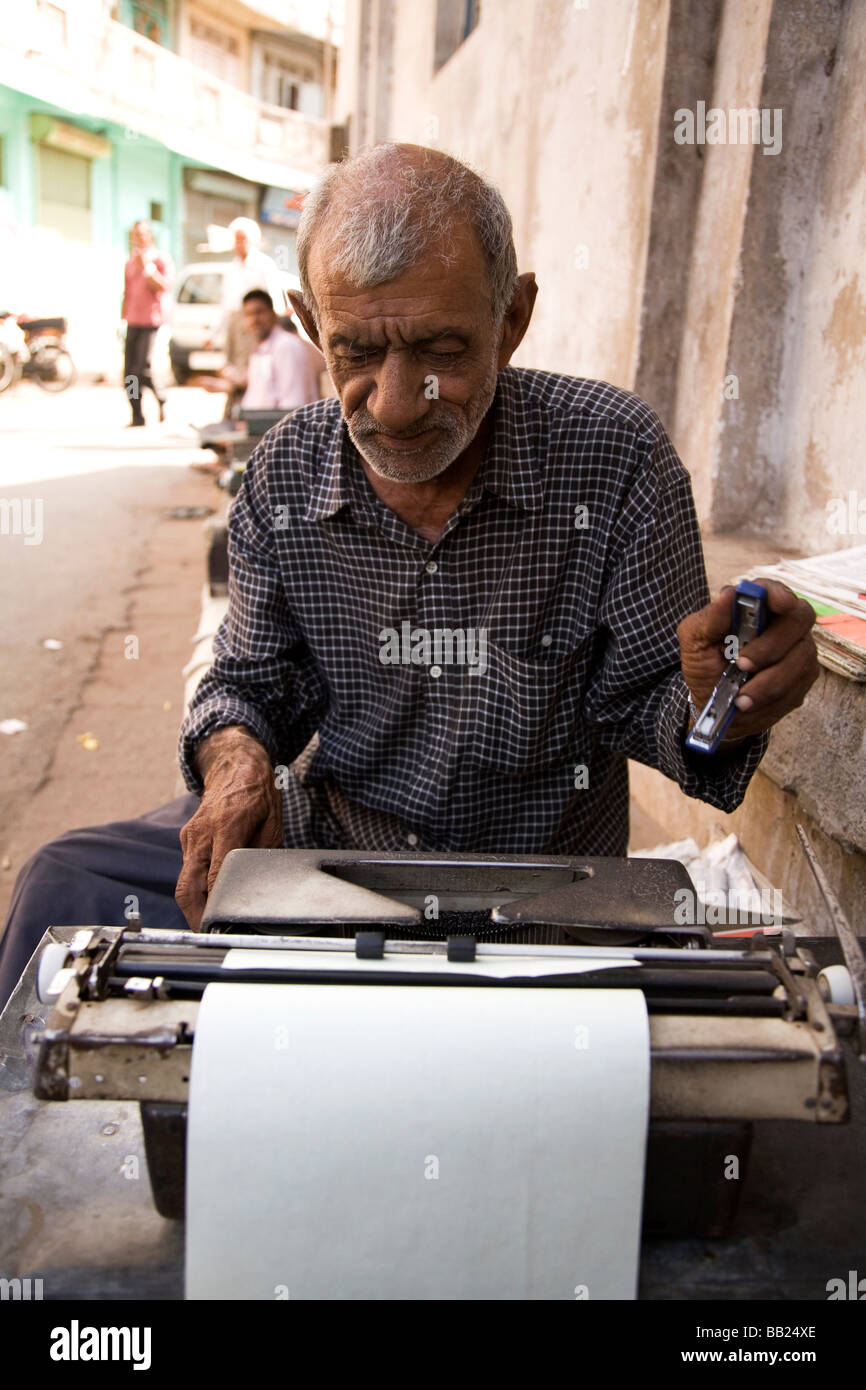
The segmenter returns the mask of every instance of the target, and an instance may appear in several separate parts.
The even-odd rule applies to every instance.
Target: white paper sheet
[[[559,974],[575,974],[599,970],[638,966],[638,960],[624,956],[620,958],[579,956],[543,956],[493,956],[480,954],[475,961],[451,964],[444,955],[395,953],[373,961],[358,958],[353,952],[330,952],[323,958],[323,952],[296,950],[246,950],[235,948],[227,952],[221,964],[224,969],[286,969],[320,971],[324,969],[353,973],[374,971],[384,973],[434,973],[470,975],[493,978],[532,977]]]
[[[636,1290],[649,1086],[649,1034],[641,991],[358,985],[209,985],[202,1000],[193,1052],[188,1136],[186,1259],[187,1298],[337,1300],[630,1299]]]

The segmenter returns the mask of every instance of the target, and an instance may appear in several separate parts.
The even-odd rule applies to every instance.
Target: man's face
[[[242,260],[246,259],[249,248],[249,240],[246,232],[238,228],[234,233],[234,247],[235,255]]]
[[[464,452],[474,438],[495,394],[501,326],[491,319],[484,256],[469,227],[459,227],[448,241],[449,249],[455,253],[451,266],[444,266],[437,254],[438,244],[417,264],[390,283],[362,291],[328,269],[327,256],[312,249],[309,268],[311,287],[319,309],[319,335],[352,441],[377,475],[395,482],[422,483],[440,474]]]
[[[133,251],[144,251],[149,247],[151,238],[149,229],[146,224],[139,223],[133,227],[131,237]]]
[[[269,336],[277,320],[275,312],[262,299],[253,299],[242,305],[244,327],[246,332],[260,342]]]

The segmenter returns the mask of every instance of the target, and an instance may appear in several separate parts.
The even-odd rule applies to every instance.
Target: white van
[[[219,330],[221,320],[224,277],[231,264],[231,260],[205,260],[185,265],[178,274],[171,312],[171,332],[169,344],[169,355],[172,372],[177,383],[183,386],[194,372],[217,372],[225,363],[224,336]],[[284,289],[300,289],[300,283],[297,277],[285,272],[278,272]],[[207,342],[214,344],[211,348],[204,348]]]

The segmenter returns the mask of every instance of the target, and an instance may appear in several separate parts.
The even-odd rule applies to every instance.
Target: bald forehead
[[[455,173],[472,178],[471,171],[444,152],[412,144],[402,144],[394,147],[385,160],[375,163],[361,158],[346,161],[338,167],[332,198],[333,203],[376,190],[385,191],[413,173],[423,175],[426,181],[435,185],[437,179],[444,184]]]

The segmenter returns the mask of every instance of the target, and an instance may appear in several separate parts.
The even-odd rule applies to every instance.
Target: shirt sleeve
[[[724,753],[706,756],[686,750],[685,737],[689,724],[688,689],[681,672],[676,627],[683,618],[707,605],[710,597],[689,476],[660,425],[655,436],[636,440],[636,471],[615,525],[605,585],[599,607],[601,662],[587,690],[584,712],[602,744],[655,768],[679,784],[683,792],[729,813],[739,805],[768,744],[769,733],[751,737]]]
[[[244,482],[229,516],[229,600],[227,614],[214,639],[214,663],[198,687],[180,733],[179,760],[187,788],[200,793],[203,786],[193,763],[197,744],[218,729],[233,725],[244,726],[264,745],[274,764],[289,764],[308,743],[318,724],[305,671],[310,654],[290,609],[275,553],[273,526],[275,514],[268,501],[268,454],[273,446],[270,440],[257,448],[246,470]]]

